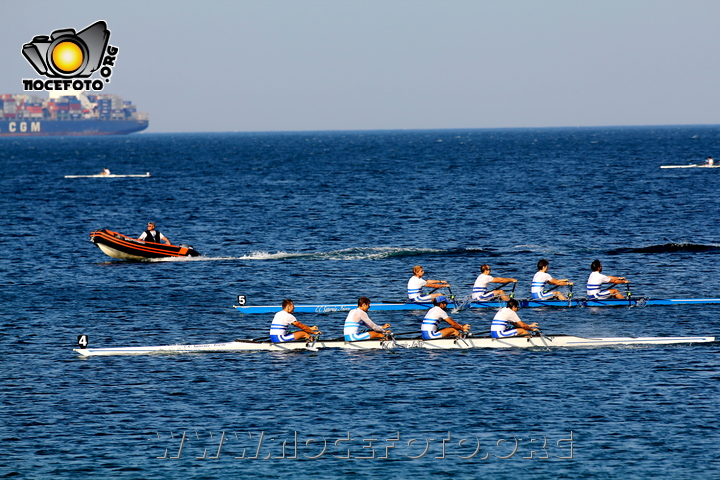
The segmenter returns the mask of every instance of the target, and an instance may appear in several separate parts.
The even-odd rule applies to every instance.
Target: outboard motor
[[[181,244],[180,246],[188,249],[188,256],[193,256],[191,257],[200,256],[202,255],[198,252],[190,245],[185,244]]]

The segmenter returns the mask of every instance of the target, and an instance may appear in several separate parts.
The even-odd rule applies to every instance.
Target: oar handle
[[[466,336],[474,336],[483,335],[487,335],[491,333],[491,331],[484,331],[482,332],[468,332],[468,335]]]
[[[261,337],[247,340],[243,340],[243,341],[256,342],[269,340],[271,338],[268,336],[264,337]]]
[[[398,333],[394,333],[392,334],[396,336],[401,335],[419,334],[420,334],[420,330],[414,330],[414,331]]]

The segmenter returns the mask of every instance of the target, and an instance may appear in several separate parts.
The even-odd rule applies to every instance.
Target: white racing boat
[[[126,175],[118,174],[105,174],[83,175],[65,175],[64,178],[124,178],[128,177],[145,178],[150,177],[150,173],[146,172],[145,174],[130,174]]]
[[[664,165],[659,168],[663,169],[686,168],[720,168],[720,165],[695,164],[690,164],[686,165]]]
[[[273,351],[277,352],[297,350],[316,350],[330,348],[339,348],[349,350],[372,350],[402,348],[412,348],[442,350],[447,349],[475,349],[513,348],[600,347],[634,345],[659,345],[705,343],[715,342],[715,337],[625,337],[590,338],[567,335],[548,336],[540,334],[527,337],[512,337],[497,339],[486,336],[458,338],[446,338],[434,340],[410,339],[370,340],[347,342],[340,340],[322,340],[273,343],[265,341],[239,340],[231,342],[188,345],[172,345],[105,348],[88,348],[87,335],[78,336],[78,347],[73,350],[83,356],[163,354],[225,352],[252,351]]]

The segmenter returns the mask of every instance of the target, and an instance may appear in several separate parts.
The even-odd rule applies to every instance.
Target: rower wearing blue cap
[[[462,325],[450,318],[444,310],[449,302],[445,296],[441,295],[433,299],[436,305],[429,309],[423,320],[421,330],[423,340],[430,340],[445,337],[459,336],[461,331],[468,332],[470,328],[469,324]],[[437,328],[441,319],[452,326],[440,330]]]

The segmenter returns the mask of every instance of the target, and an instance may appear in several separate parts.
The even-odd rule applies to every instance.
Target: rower
[[[444,310],[447,306],[448,301],[446,297],[441,295],[434,299],[435,306],[429,309],[423,320],[421,330],[423,340],[430,340],[445,337],[460,336],[461,332],[466,333],[471,329],[469,324],[462,325],[450,318]],[[452,326],[438,331],[438,325],[441,319]]]
[[[709,167],[714,165],[714,161],[712,157],[710,156],[708,156],[706,162],[706,166],[710,166]]]
[[[287,342],[297,340],[304,340],[321,334],[317,326],[308,327],[297,320],[292,314],[294,311],[294,305],[293,301],[289,299],[285,299],[282,303],[282,310],[276,313],[271,324],[270,334],[270,338],[273,343]],[[287,332],[291,324],[292,325],[302,330],[289,333]]]
[[[373,338],[385,338],[386,334],[389,333],[390,324],[386,323],[381,327],[375,324],[369,317],[367,313],[370,307],[370,299],[366,297],[360,297],[358,301],[358,308],[351,310],[348,314],[344,324],[344,337],[345,341],[350,341],[365,340]],[[373,331],[365,331],[367,327]]]
[[[545,290],[545,285],[548,284],[559,286],[566,286],[574,284],[567,279],[554,279],[551,275],[547,273],[549,267],[549,263],[547,259],[542,259],[537,263],[538,271],[533,277],[531,289],[531,295],[533,300],[548,300],[553,298],[553,297],[559,300],[567,300],[567,297],[558,291]]]
[[[108,168],[103,168],[102,173],[101,171],[100,175],[105,176],[110,175],[111,172],[110,171]]]
[[[522,321],[517,314],[520,305],[516,299],[510,299],[507,303],[506,307],[501,308],[494,317],[491,326],[491,338],[505,338],[505,337],[529,335],[531,331],[538,331],[538,323],[528,324]]]
[[[425,287],[434,289],[441,288],[449,288],[450,286],[448,282],[435,280],[424,280],[422,277],[425,273],[422,267],[418,265],[413,267],[413,276],[409,279],[407,289],[408,297],[410,302],[425,303],[432,301],[433,299],[442,295],[441,293],[437,293],[423,294],[422,288]]]
[[[630,282],[624,277],[610,276],[602,274],[602,266],[600,261],[597,259],[591,263],[591,273],[587,282],[587,298],[594,300],[607,299],[613,297],[619,299],[623,299],[623,296],[618,289],[613,288],[603,290],[602,287],[604,283],[620,284],[626,284]]]
[[[490,275],[491,269],[489,265],[483,264],[481,267],[481,273],[477,278],[473,287],[472,298],[473,301],[482,302],[489,301],[499,296],[502,301],[509,301],[509,296],[501,289],[499,289],[488,291],[488,285],[491,283],[517,283],[517,279],[512,278],[494,277]]]

